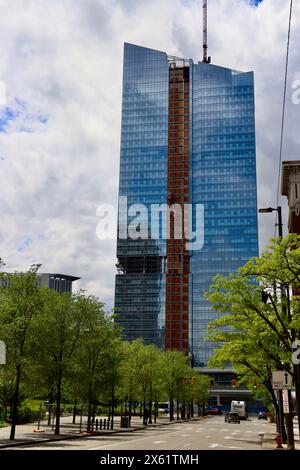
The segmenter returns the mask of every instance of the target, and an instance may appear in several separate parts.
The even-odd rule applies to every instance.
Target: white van
[[[238,413],[240,419],[246,419],[248,418],[248,414],[246,411],[246,402],[244,401],[237,401],[233,400],[231,403],[231,413]]]

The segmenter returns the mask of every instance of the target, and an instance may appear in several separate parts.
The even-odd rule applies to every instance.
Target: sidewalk
[[[272,424],[273,429],[269,432],[267,433],[261,434],[262,440],[262,448],[265,450],[287,450],[287,445],[285,444],[281,445],[284,447],[281,449],[276,449],[276,445],[275,438],[277,434],[276,431],[276,424]],[[294,430],[295,446],[295,450],[300,450],[300,443],[299,432],[298,423],[296,420],[294,423]]]
[[[76,416],[76,424],[72,424],[72,416],[65,416],[61,418],[60,435],[56,436],[54,433],[53,427],[47,425],[47,421],[41,421],[40,425],[38,430],[38,423],[33,423],[21,425],[17,425],[16,430],[16,435],[15,440],[9,440],[10,430],[10,425],[4,428],[0,428],[0,448],[12,447],[16,446],[53,441],[58,441],[66,439],[87,437],[92,435],[102,436],[100,435],[116,434],[122,432],[132,432],[151,427],[162,426],[179,422],[204,419],[203,418],[195,417],[188,420],[175,420],[170,422],[168,416],[157,417],[157,423],[148,424],[147,426],[143,425],[143,420],[137,416],[133,416],[131,420],[131,426],[127,428],[120,428],[121,420],[119,416],[114,417],[114,429],[104,429],[96,431],[94,426],[94,431],[90,432],[86,432],[87,425],[86,416],[83,420],[80,433],[80,417]],[[102,418],[102,426],[105,418],[107,423],[106,417],[99,417],[99,425]]]

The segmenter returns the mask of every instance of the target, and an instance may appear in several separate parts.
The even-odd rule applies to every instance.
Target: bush
[[[61,413],[67,414],[71,414],[73,413],[74,405],[72,404],[65,404],[61,405]],[[78,411],[78,406],[77,408],[77,413]]]
[[[36,421],[39,419],[39,414],[40,414],[39,410],[35,410],[31,408],[28,406],[21,406],[18,411],[18,419],[17,423],[20,424],[28,423]],[[44,418],[44,411],[42,410],[41,420],[42,419]]]

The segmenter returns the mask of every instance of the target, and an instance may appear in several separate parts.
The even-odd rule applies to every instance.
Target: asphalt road
[[[272,425],[263,420],[259,421],[256,417],[238,424],[234,423],[225,423],[223,416],[211,417],[197,421],[176,423],[156,428],[150,428],[133,432],[126,432],[112,435],[102,436],[93,436],[86,438],[71,439],[62,441],[20,446],[11,450],[31,450],[35,449],[42,450],[139,450],[257,450],[262,450],[260,433],[268,432],[272,429]]]

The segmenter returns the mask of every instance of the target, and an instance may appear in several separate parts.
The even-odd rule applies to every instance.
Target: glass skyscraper
[[[124,336],[129,339],[142,337],[146,343],[153,343],[163,348],[183,350],[191,356],[193,366],[205,366],[214,348],[206,339],[207,323],[216,317],[204,295],[217,272],[224,275],[234,271],[251,257],[258,254],[254,97],[253,72],[244,73],[210,64],[168,56],[166,53],[125,43],[124,54],[119,200],[118,239],[117,243],[118,273],[116,277],[115,304],[116,321],[124,328]],[[204,242],[199,245],[188,243],[192,229],[198,237]],[[176,211],[189,206],[188,214],[178,218]],[[201,224],[197,223],[196,205],[201,208]],[[157,207],[170,209],[170,215]],[[179,223],[181,234],[176,232]],[[190,226],[188,233],[184,228]]]

